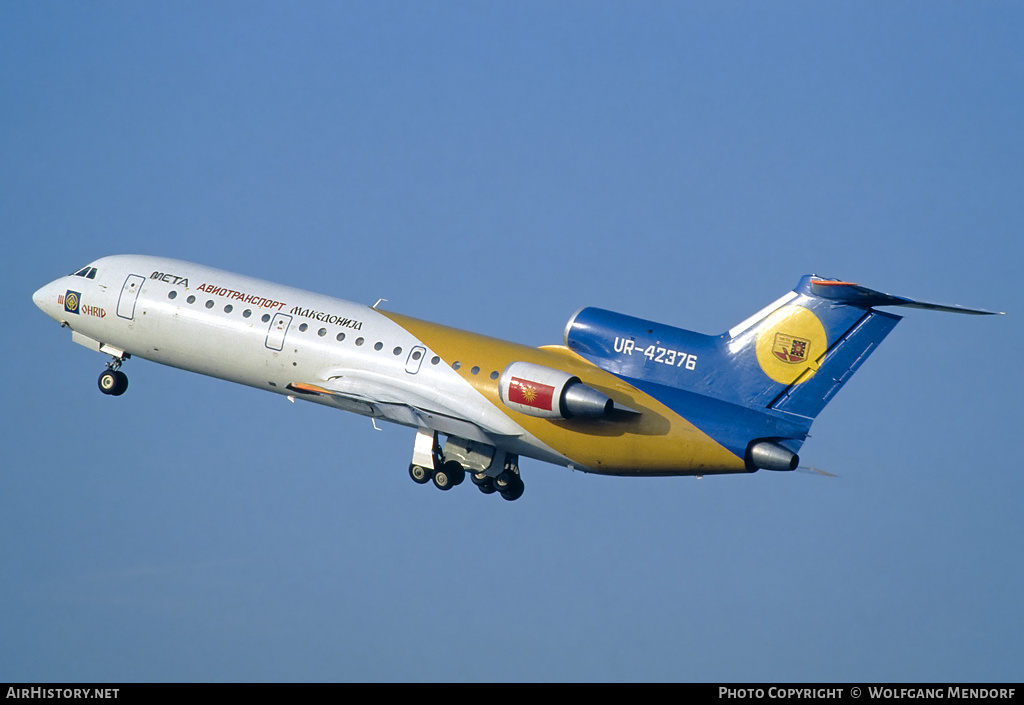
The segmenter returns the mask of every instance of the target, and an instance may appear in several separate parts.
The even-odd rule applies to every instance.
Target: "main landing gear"
[[[463,483],[468,473],[474,483],[483,494],[499,493],[506,500],[513,501],[521,497],[524,491],[524,484],[519,473],[517,456],[498,451],[493,447],[449,436],[443,452],[440,447],[436,433],[421,429],[417,433],[412,462],[409,467],[410,478],[419,485],[431,482],[440,490],[445,491]]]
[[[126,354],[124,358],[115,357],[111,362],[107,363],[107,369],[98,377],[98,386],[101,392],[107,395],[118,396],[122,395],[128,388],[128,379],[127,375],[119,370],[122,363],[128,357]]]
[[[466,472],[462,465],[456,461],[448,461],[435,468],[430,468],[415,464],[411,464],[409,468],[410,477],[419,484],[425,484],[432,481],[435,487],[443,491],[447,491],[463,482],[466,476]]]

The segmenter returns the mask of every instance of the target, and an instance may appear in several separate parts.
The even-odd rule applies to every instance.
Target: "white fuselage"
[[[63,277],[39,289],[33,299],[47,314],[74,330],[75,341],[120,358],[123,353],[190,371],[399,423],[457,436],[564,466],[571,461],[532,436],[487,400],[424,342],[374,308],[200,265],[151,256],[125,255],[102,258],[91,264],[93,277],[81,274]],[[338,396],[296,394],[295,385],[328,385]]]

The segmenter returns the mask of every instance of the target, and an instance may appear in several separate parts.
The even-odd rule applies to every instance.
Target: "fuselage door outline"
[[[416,374],[419,370],[426,352],[425,348],[422,346],[415,346],[410,352],[405,367],[405,371],[410,374]]]
[[[122,318],[129,320],[133,319],[137,299],[142,287],[145,278],[139,275],[131,274],[126,279],[120,294],[117,307],[117,315]]]
[[[268,349],[279,351],[283,350],[285,336],[292,320],[292,316],[280,313],[277,313],[271,322],[265,344]]]

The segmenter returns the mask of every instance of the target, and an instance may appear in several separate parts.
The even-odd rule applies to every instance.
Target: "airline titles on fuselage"
[[[361,330],[363,325],[361,321],[314,310],[297,306],[291,309],[290,314],[313,319],[317,321],[348,328],[355,330]]]
[[[270,308],[282,311],[287,303],[203,282],[197,289],[206,293],[243,302],[263,308]],[[335,325],[355,330],[361,330],[363,325],[362,321],[298,306],[290,309],[290,314],[300,316]],[[188,278],[168,273],[153,272],[149,278],[188,288]]]
[[[155,271],[150,275],[150,279],[158,280],[173,284],[178,286],[182,286],[188,288],[188,277],[180,277],[173,274]]]
[[[210,284],[205,283],[198,287],[199,291],[247,303],[262,308],[275,308],[282,311],[286,303],[243,292]]]

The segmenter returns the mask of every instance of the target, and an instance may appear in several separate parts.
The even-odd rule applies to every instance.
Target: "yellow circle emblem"
[[[762,325],[757,335],[756,354],[760,367],[772,380],[784,384],[801,383],[807,380],[817,371],[819,364],[827,349],[827,337],[822,324],[812,311],[800,306],[786,306],[769,315]]]

